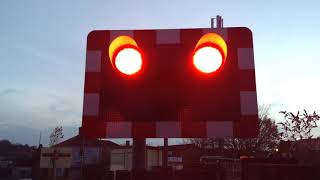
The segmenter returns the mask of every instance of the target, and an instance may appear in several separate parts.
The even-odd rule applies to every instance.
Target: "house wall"
[[[15,167],[13,172],[13,176],[18,179],[27,178],[31,178],[32,174],[32,167]]]
[[[132,170],[133,156],[133,152],[132,148],[127,148],[123,149],[115,149],[111,151],[111,157],[110,166],[110,170],[114,171],[119,170],[128,170],[128,171]],[[150,170],[155,166],[162,166],[162,152],[161,150],[153,149],[147,149],[146,152],[146,170]]]
[[[115,149],[111,151],[110,169],[111,171],[122,170],[129,170],[129,172],[132,168],[133,150],[128,148],[124,149]]]
[[[151,167],[158,166],[162,166],[162,151],[155,149],[148,149],[146,155],[147,155],[146,168],[147,170],[151,170],[153,168]]]
[[[98,147],[85,147],[84,150],[84,154],[85,160],[84,158],[84,163],[88,165],[96,164],[100,162],[100,155],[101,149]],[[81,166],[81,160],[80,147],[78,147],[74,146],[73,148],[72,146],[72,167],[77,167]]]

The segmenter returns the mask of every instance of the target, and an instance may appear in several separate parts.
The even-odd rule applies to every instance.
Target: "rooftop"
[[[83,138],[82,136],[78,135],[77,135],[60,143],[54,146],[57,147],[66,147],[75,146],[79,146],[83,143],[84,146],[88,147],[110,147],[115,148],[121,146],[113,142],[107,140],[93,139]]]

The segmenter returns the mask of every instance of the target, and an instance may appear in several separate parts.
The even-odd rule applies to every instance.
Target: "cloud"
[[[5,90],[0,91],[0,111],[1,117],[0,122],[18,125],[27,125],[39,128],[45,128],[49,126],[61,125],[66,126],[81,125],[82,99],[80,94],[75,95],[73,94],[69,95],[70,92],[57,92],[53,90],[48,89],[44,89],[36,90],[31,87],[27,89],[19,90],[11,88],[3,89]]]
[[[3,96],[5,96],[17,93],[19,92],[15,89],[11,88],[6,88],[0,91],[0,97]]]

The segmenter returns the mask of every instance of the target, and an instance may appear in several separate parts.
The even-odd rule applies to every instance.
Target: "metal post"
[[[56,180],[56,169],[55,160],[53,163],[53,180]]]
[[[40,130],[39,141],[38,146],[41,144],[42,132]]]
[[[222,16],[218,15],[216,17],[217,28],[223,28],[223,21]]]
[[[211,18],[211,28],[223,28],[223,20],[222,16],[218,15],[217,14],[216,18]],[[215,21],[213,20],[216,20],[216,24],[215,26]]]
[[[145,170],[145,160],[146,162],[145,155],[145,147],[146,139],[144,138],[134,138],[133,141],[133,170],[137,171],[141,171]]]
[[[57,152],[55,148],[54,150],[52,159],[53,169],[53,174],[52,179],[55,180],[56,180],[56,162]]]
[[[219,146],[219,152],[221,156],[223,156],[224,150],[224,141],[221,137],[219,140],[218,138]]]
[[[164,147],[163,152],[163,157],[162,155],[163,159],[163,168],[167,168],[168,166],[168,138],[164,138],[164,142],[163,149]]]
[[[214,28],[214,19],[216,18],[211,18],[211,28]]]

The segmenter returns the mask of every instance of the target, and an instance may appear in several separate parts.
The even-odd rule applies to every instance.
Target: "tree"
[[[190,139],[185,139],[184,143],[187,144],[187,143],[191,143],[195,145],[197,147],[201,149],[208,149],[213,148],[218,145],[218,143],[217,139],[211,138],[192,138]]]
[[[292,113],[293,112],[281,111],[280,113],[284,115],[285,121],[280,123],[282,129],[281,136],[284,140],[291,144],[290,145],[288,155],[295,158],[299,160],[300,163],[313,164],[317,164],[316,155],[314,156],[315,151],[311,150],[317,148],[316,140],[312,140],[313,135],[312,134],[312,130],[317,127],[317,123],[320,119],[320,117],[315,111],[309,114],[305,109],[302,114],[299,110],[296,114]]]
[[[57,126],[52,132],[50,136],[50,141],[49,146],[53,146],[59,143],[60,140],[63,139],[64,135],[63,133],[63,129],[62,126]]]
[[[259,114],[260,128],[258,136],[256,138],[246,139],[235,138],[229,139],[223,139],[223,148],[231,151],[240,153],[242,152],[246,153],[263,152],[271,152],[275,150],[279,142],[280,138],[278,130],[277,125],[274,120],[270,118],[269,113],[270,105],[263,105],[259,107]],[[217,139],[209,139],[211,138],[204,139],[198,138],[194,138],[189,141],[194,144],[200,148],[213,148],[217,147],[219,143]]]
[[[226,148],[231,150],[235,152],[243,152],[247,153],[262,152],[274,152],[280,139],[277,126],[274,120],[266,116],[266,117],[262,118],[259,119],[260,123],[260,128],[259,133],[256,138],[251,138],[243,139],[237,138],[227,139],[225,140],[225,144]]]
[[[300,111],[299,111],[295,114],[291,112],[283,111],[279,112],[284,115],[285,122],[278,123],[280,124],[283,131],[280,134],[282,138],[286,140],[295,141],[301,139],[310,139],[314,136],[311,133],[312,129],[316,128],[317,127],[317,123],[320,119],[320,117],[315,111],[311,114],[307,113],[307,112],[305,109],[301,115]]]

